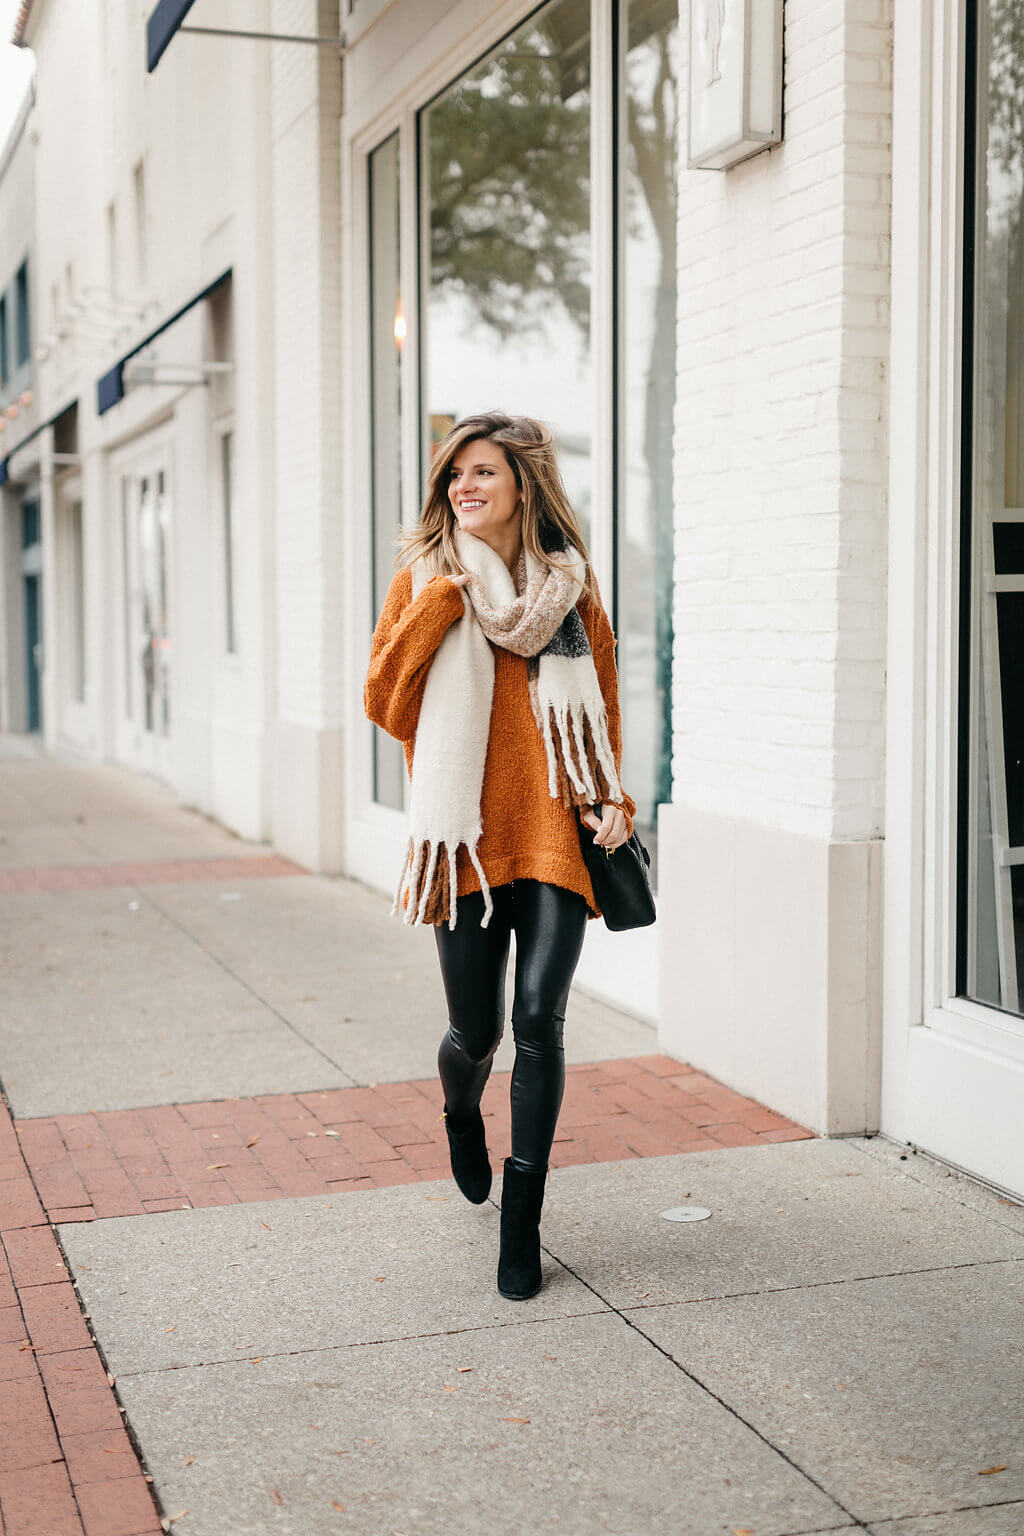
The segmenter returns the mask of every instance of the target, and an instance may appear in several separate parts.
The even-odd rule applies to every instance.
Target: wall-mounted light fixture
[[[688,167],[724,170],[781,141],[782,131],[783,0],[690,0],[689,131]]]

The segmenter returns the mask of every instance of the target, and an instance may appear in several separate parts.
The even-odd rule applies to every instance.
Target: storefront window
[[[601,573],[602,593],[616,629],[624,737],[623,782],[638,803],[637,821],[657,871],[656,807],[671,798],[671,697],[673,558],[672,450],[676,371],[676,221],[679,25],[676,0],[551,0],[419,111],[418,204],[406,188],[410,217],[419,217],[419,270],[405,279],[416,283],[421,483],[436,445],[458,419],[490,408],[538,417],[552,426],[568,492]],[[398,249],[398,136],[369,156],[373,278],[375,614],[380,611],[392,556],[388,507],[397,505],[399,384],[391,319],[400,311]],[[381,791],[383,742],[377,739],[378,799],[401,807],[399,780],[392,800]]]
[[[401,352],[406,333],[400,282],[400,192],[399,137],[396,132],[369,156],[371,366],[372,428],[372,613],[378,616],[394,573],[396,541],[401,521]],[[406,776],[402,745],[374,725],[374,800],[401,810]]]
[[[458,418],[490,408],[541,418],[553,427],[569,496],[587,531],[592,497],[591,460],[593,401],[590,337],[590,5],[579,0],[556,0],[518,29],[420,114],[427,238],[424,260],[421,334],[425,457]]]
[[[676,371],[676,206],[679,25],[676,0],[633,0],[622,8],[626,19],[625,92],[628,106],[621,216],[624,281],[620,308],[624,385],[623,411],[624,494],[616,522],[618,546],[617,657],[623,718],[623,779],[637,803],[637,827],[652,853],[652,875],[657,871],[656,806],[671,799],[671,703],[673,556],[672,450]]]
[[[1016,0],[977,0],[974,178],[973,241],[968,240],[967,342],[973,338],[973,366],[965,385],[965,450],[968,454],[964,572],[970,591],[969,630],[963,637],[964,718],[967,730],[966,812],[961,821],[962,910],[966,913],[966,932],[961,934],[959,991],[1018,1015],[1024,1010],[1024,649],[1024,142],[1020,133],[1024,23]]]

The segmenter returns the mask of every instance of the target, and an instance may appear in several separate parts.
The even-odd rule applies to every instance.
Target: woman
[[[621,732],[613,636],[588,559],[580,524],[566,497],[548,429],[532,419],[491,412],[463,419],[443,440],[434,458],[419,524],[401,537],[396,571],[374,633],[363,699],[368,717],[403,743],[411,780],[409,841],[392,911],[409,923],[433,923],[450,1022],[437,1054],[453,1177],[470,1202],[483,1203],[492,1185],[480,1101],[503,1030],[505,977],[512,928],[516,933],[515,999],[511,1016],[516,1052],[511,1084],[512,1155],[504,1161],[497,1284],[502,1296],[524,1300],[542,1287],[539,1227],[548,1162],[564,1088],[563,1017],[588,918],[601,916],[579,846],[576,811],[608,852],[629,839],[636,807],[619,783]]]

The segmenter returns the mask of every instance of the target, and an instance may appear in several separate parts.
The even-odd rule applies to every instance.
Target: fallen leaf
[[[371,1445],[376,1443],[375,1439],[371,1439],[363,1436],[364,1442]]]
[[[346,1507],[336,1501],[332,1501],[332,1507],[336,1510],[340,1512],[344,1512]]]
[[[461,1373],[470,1372],[473,1368],[468,1366],[458,1367],[458,1371]]]
[[[107,1378],[109,1386],[114,1386],[116,1382],[115,1376],[109,1372],[106,1372]]]
[[[176,1514],[161,1520],[161,1525],[165,1531],[170,1530],[171,1525],[189,1515],[189,1509],[184,1509]]]
[[[270,1227],[265,1221],[261,1221],[261,1226],[263,1229],[268,1231],[272,1229]]]
[[[207,1165],[207,1171],[210,1171],[224,1168],[231,1165],[225,1162],[221,1162],[210,1165]]]
[[[246,1141],[245,1146],[249,1149],[256,1144],[260,1138],[259,1133]]]
[[[442,1388],[447,1392],[453,1392],[458,1391],[456,1387],[450,1385],[446,1385]]]
[[[176,1330],[176,1325],[172,1325],[164,1330],[168,1333]]]
[[[19,1352],[28,1351],[34,1351],[37,1347],[32,1345],[30,1341],[27,1339],[19,1345]]]
[[[557,1357],[545,1355],[544,1359],[551,1361],[556,1361]]]
[[[129,1450],[123,1447],[104,1447],[103,1449],[104,1453],[111,1454],[128,1454]]]
[[[380,1276],[374,1277],[375,1281],[379,1282],[383,1281],[386,1277],[382,1275]]]
[[[508,1422],[520,1424],[527,1424],[531,1422],[528,1418],[508,1417],[504,1417],[501,1422]]]
[[[185,1460],[183,1464],[184,1466],[188,1466],[194,1463],[195,1459],[196,1459],[194,1454],[190,1454]]]
[[[330,1137],[336,1139],[340,1139],[340,1133],[334,1130],[328,1130],[324,1132],[324,1136]]]
[[[276,1488],[270,1488],[270,1495],[273,1501],[279,1506],[283,1505],[283,1500]]]
[[[259,1357],[255,1357],[250,1359],[250,1363],[259,1363],[263,1361],[266,1357],[261,1356]]]
[[[754,1531],[750,1528],[732,1528],[732,1536],[754,1536]]]
[[[1009,1199],[998,1197],[998,1203],[1015,1208],[1019,1208],[1019,1202]]]
[[[1006,1469],[1008,1464],[1001,1464],[997,1465],[994,1465],[980,1471],[977,1475],[990,1475],[998,1473]]]

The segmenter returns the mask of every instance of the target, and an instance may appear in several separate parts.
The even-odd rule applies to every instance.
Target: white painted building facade
[[[15,534],[26,500],[39,499],[44,629],[40,723],[47,745],[159,774],[188,802],[314,868],[349,874],[391,895],[406,840],[399,750],[364,720],[361,681],[400,521],[414,521],[431,443],[452,417],[498,404],[552,420],[616,633],[626,736],[623,776],[657,860],[658,925],[622,936],[590,923],[579,983],[657,1023],[663,1047],[823,1133],[882,1129],[1011,1190],[1024,1191],[1024,1150],[1017,1132],[1024,1068],[1015,913],[1017,680],[1012,663],[1017,440],[1018,278],[1012,255],[1021,168],[1003,142],[998,62],[1009,25],[1003,0],[906,0],[893,23],[891,0],[786,0],[783,143],[725,172],[687,168],[688,4],[664,0],[355,0],[197,0],[188,23],[344,39],[346,48],[177,33],[153,74],[144,70],[144,8],[34,0],[18,23],[38,59],[37,95],[0,181],[1,228],[26,217],[24,163],[32,151],[33,400],[0,433],[3,591],[23,591]],[[100,412],[97,385],[124,358],[125,395]],[[24,698],[5,682],[3,727],[25,729]],[[3,652],[6,678],[25,665],[9,609]],[[0,292],[20,257],[4,243]]]

